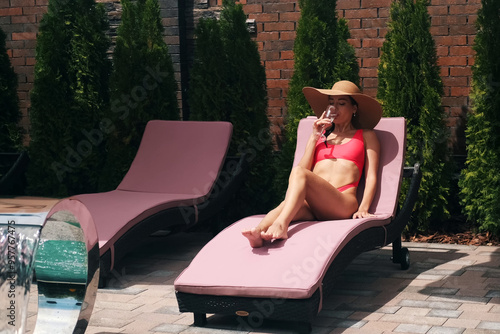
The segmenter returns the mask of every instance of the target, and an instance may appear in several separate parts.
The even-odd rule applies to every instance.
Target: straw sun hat
[[[371,97],[362,93],[358,87],[353,83],[349,81],[340,81],[335,83],[331,89],[319,89],[311,87],[307,87],[303,88],[303,92],[311,107],[319,119],[329,104],[329,96],[350,96],[357,102],[358,106],[356,116],[352,118],[352,124],[359,129],[373,129],[379,121],[382,115],[382,108],[378,101]]]

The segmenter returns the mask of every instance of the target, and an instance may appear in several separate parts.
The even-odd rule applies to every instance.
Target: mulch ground
[[[403,241],[419,242],[426,243],[458,244],[462,245],[485,246],[500,246],[500,239],[488,232],[478,232],[461,217],[455,217],[445,223],[442,229],[438,231],[430,231],[426,233],[414,233],[403,236]]]

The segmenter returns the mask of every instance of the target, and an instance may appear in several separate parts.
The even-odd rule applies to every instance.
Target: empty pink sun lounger
[[[105,285],[105,279],[120,258],[140,244],[150,234],[159,230],[184,230],[200,222],[221,208],[224,200],[242,175],[241,170],[244,160],[232,161],[229,172],[223,168],[232,134],[232,124],[227,122],[166,121],[154,120],[147,124],[138,152],[127,173],[116,189],[108,192],[78,195],[63,199],[65,210],[71,211],[72,202],[76,208],[82,203],[95,223],[99,240],[101,286]],[[218,178],[224,173],[224,184],[218,184]]]
[[[401,233],[406,224],[413,209],[420,180],[419,166],[404,168],[406,129],[404,118],[383,118],[375,129],[381,144],[381,150],[378,189],[370,211],[376,215],[370,218],[327,221],[302,221],[293,223],[290,227],[287,240],[276,241],[260,248],[252,249],[241,234],[242,230],[255,226],[264,216],[251,216],[238,221],[221,232],[204,247],[174,282],[180,312],[194,312],[195,325],[202,326],[207,322],[206,314],[230,314],[241,316],[240,320],[249,325],[261,323],[265,319],[295,321],[300,332],[309,332],[314,318],[321,309],[323,299],[334,287],[335,279],[358,254],[393,243],[393,261],[405,269],[409,267],[409,254],[407,249],[401,247]],[[300,121],[294,165],[298,162],[304,151],[315,117],[309,117]],[[397,209],[401,183],[404,174],[411,176],[411,182],[405,202],[401,210]],[[363,187],[361,183],[357,193],[362,195]]]

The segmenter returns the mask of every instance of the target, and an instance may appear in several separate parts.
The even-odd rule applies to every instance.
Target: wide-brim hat
[[[319,89],[311,87],[304,87],[302,90],[308,102],[318,118],[323,114],[329,104],[329,96],[351,96],[358,104],[356,116],[352,118],[352,125],[359,129],[373,129],[378,123],[382,116],[382,107],[376,99],[362,93],[358,87],[353,83],[349,81],[340,81],[335,83],[331,89]]]

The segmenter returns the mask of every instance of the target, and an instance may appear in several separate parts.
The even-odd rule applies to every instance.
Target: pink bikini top
[[[360,172],[360,178],[361,176],[365,158],[365,153],[363,135],[363,130],[359,128],[351,140],[344,144],[336,145],[331,144],[327,145],[322,141],[318,141],[316,144],[314,156],[313,167],[319,161],[327,159],[342,159],[354,162]]]

